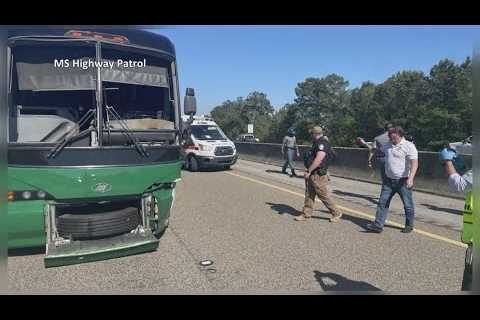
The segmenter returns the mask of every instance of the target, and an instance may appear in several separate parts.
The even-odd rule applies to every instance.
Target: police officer
[[[450,148],[444,148],[439,155],[440,161],[444,164],[446,172],[448,176],[448,183],[451,189],[456,192],[462,192],[467,194],[464,209],[464,223],[462,235],[462,242],[467,243],[468,247],[466,252],[464,274],[462,284],[462,290],[472,290],[473,266],[473,220],[472,207],[473,201],[471,194],[473,183],[472,171],[471,169],[462,174],[466,168],[461,159],[457,154],[455,150]]]
[[[295,132],[294,128],[290,128],[288,131],[287,136],[284,137],[282,145],[282,155],[286,155],[286,160],[282,168],[282,173],[286,174],[287,165],[291,169],[291,173],[290,177],[297,176],[294,169],[294,159],[295,153],[298,157],[300,156],[298,146],[296,141]]]
[[[295,218],[296,221],[305,221],[312,216],[315,197],[317,196],[329,210],[332,215],[329,222],[338,222],[342,215],[336,205],[331,198],[327,188],[328,180],[327,173],[328,165],[328,161],[331,154],[331,148],[329,142],[324,139],[322,127],[316,126],[311,131],[313,142],[305,160],[306,170],[304,176],[306,185],[305,200],[303,210],[303,214]]]

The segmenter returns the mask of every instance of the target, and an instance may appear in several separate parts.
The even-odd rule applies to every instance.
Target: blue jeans
[[[397,192],[399,194],[403,203],[406,220],[406,226],[414,227],[414,219],[415,211],[413,199],[412,189],[406,187],[406,182],[407,178],[395,179],[391,179],[385,176],[383,182],[378,206],[377,207],[375,223],[377,226],[383,228],[385,221],[387,217],[390,204],[393,197]]]

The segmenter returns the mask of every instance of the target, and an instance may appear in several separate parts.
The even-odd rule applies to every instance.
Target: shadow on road
[[[361,281],[357,281],[351,280],[341,275],[334,273],[323,273],[319,271],[314,271],[315,278],[318,282],[324,291],[380,291],[382,290],[366,282]]]
[[[45,254],[45,247],[35,247],[33,248],[27,248],[13,249],[9,249],[8,252],[8,256],[13,256],[11,257],[19,256],[34,255],[41,254]]]
[[[338,190],[333,190],[332,192],[337,195],[340,196],[346,196],[359,198],[364,199],[376,205],[378,205],[378,200],[375,198],[370,196],[354,193],[346,192]]]
[[[423,206],[429,209],[429,210],[446,213],[454,214],[459,215],[463,215],[463,211],[454,209],[439,207],[434,205],[426,204],[420,204]]]
[[[274,210],[278,215],[288,214],[295,217],[301,215],[303,211],[297,210],[297,209],[285,204],[282,204],[266,202],[266,204],[270,206],[272,210]],[[363,229],[362,233],[371,233],[371,231],[367,229],[366,225],[371,221],[366,219],[357,217],[352,215],[350,215],[343,213],[341,220],[349,221],[357,225]],[[329,212],[328,210],[314,210],[329,215],[329,216],[319,216],[315,215],[310,218],[317,219],[322,220],[329,221],[330,217]],[[391,228],[393,229],[402,230],[402,228],[395,226],[390,225],[385,223],[385,228]]]
[[[284,174],[281,170],[274,170],[268,169],[264,171],[268,173],[275,173],[284,175],[288,176],[286,175],[290,176],[290,171],[288,168],[287,173],[288,174]],[[303,179],[303,173],[296,170],[296,172],[297,176],[291,178],[299,178]]]
[[[280,170],[274,170],[268,169],[266,170],[265,171],[265,172],[270,173],[275,173],[282,174],[284,173]]]
[[[270,206],[272,210],[276,211],[276,213],[281,215],[286,214],[288,214],[294,216],[298,216],[302,214],[302,212],[288,205],[283,204],[279,204],[267,202],[265,203]]]
[[[371,221],[367,219],[361,218],[351,215],[345,214],[345,212],[342,216],[341,220],[349,221],[355,224],[363,229],[365,229],[360,232],[365,233],[372,233],[372,231],[368,230],[366,226],[367,224],[371,222]],[[314,216],[312,216],[313,219],[328,220],[330,219],[330,217]],[[385,228],[390,228],[399,230],[403,229],[399,227],[387,224],[386,223]],[[324,210],[320,210],[320,211],[328,214],[329,212],[330,211]]]

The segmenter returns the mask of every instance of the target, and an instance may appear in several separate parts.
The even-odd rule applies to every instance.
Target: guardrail
[[[361,148],[333,147],[338,155],[335,163],[331,165],[329,170],[331,175],[356,180],[374,183],[381,184],[381,179],[379,169],[371,169],[367,166],[368,154],[368,150]],[[450,191],[447,183],[447,178],[443,168],[438,160],[438,154],[434,152],[419,151],[419,167],[415,181],[415,190],[457,198],[464,198],[461,194],[455,193]],[[282,165],[285,161],[281,153],[281,145],[268,143],[249,143],[235,142],[240,159],[242,159],[276,165]],[[304,170],[303,161],[303,156],[306,152],[309,146],[304,145],[299,146],[301,157],[295,161],[295,167],[300,170]],[[463,156],[468,167],[471,167],[472,161],[472,156]]]

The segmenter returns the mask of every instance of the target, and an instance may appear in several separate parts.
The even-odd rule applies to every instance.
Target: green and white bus
[[[9,31],[7,48],[8,96],[7,136],[8,140],[8,249],[46,246],[45,266],[50,267],[112,258],[156,250],[161,235],[167,226],[175,194],[175,187],[181,176],[182,155],[180,146],[182,127],[177,70],[174,45],[168,38],[154,33],[135,29],[115,30],[18,29]],[[193,89],[187,89],[185,100],[186,114],[194,114],[196,107]]]

